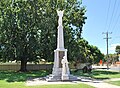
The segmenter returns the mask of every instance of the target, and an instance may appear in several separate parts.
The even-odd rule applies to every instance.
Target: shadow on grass
[[[93,73],[93,75],[98,75],[100,74],[109,75],[107,74],[111,75],[115,75],[120,73],[116,72],[108,71],[98,70],[94,70]]]
[[[114,75],[114,77],[120,74],[119,73],[119,72],[106,71],[100,70],[94,70],[90,73],[83,73],[82,70],[80,70],[76,72],[73,71],[72,74],[79,76],[90,77],[94,79],[102,80],[106,79],[110,79],[112,75],[113,77]],[[119,75],[119,77],[120,77],[120,76]]]
[[[23,72],[8,71],[0,71],[0,80],[6,80],[8,82],[25,82],[28,78],[32,78],[43,77],[51,73],[51,71],[48,71],[43,70],[39,71],[31,71],[23,73]],[[74,75],[79,76],[90,77],[94,79],[98,79],[103,80],[104,79],[108,79],[112,76],[114,76],[119,75],[119,77],[120,77],[119,72],[104,71],[98,70],[94,70],[90,73],[83,73],[82,70],[80,70],[76,72],[72,71],[70,72]]]
[[[40,71],[31,71],[23,73],[23,72],[7,71],[0,71],[0,80],[6,80],[8,82],[24,82],[28,79],[26,78],[33,77],[43,77],[49,74],[51,72],[49,71],[42,70]]]

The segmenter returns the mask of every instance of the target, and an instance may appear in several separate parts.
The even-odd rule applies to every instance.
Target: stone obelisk
[[[54,62],[52,74],[48,76],[47,82],[48,81],[54,81],[67,80],[71,80],[71,77],[73,79],[75,78],[71,76],[69,70],[67,58],[67,49],[64,48],[64,40],[63,27],[62,22],[63,12],[65,11],[58,11],[57,9],[57,14],[59,18],[58,19],[58,28],[56,29],[58,29],[57,44],[57,48],[58,49],[54,50]]]
[[[60,77],[61,80],[69,80],[69,71],[66,72],[66,74],[62,74],[62,65],[61,61],[65,55],[66,58],[65,58],[67,62],[67,49],[64,48],[64,40],[63,27],[62,22],[63,12],[65,11],[58,11],[57,9],[57,13],[59,17],[58,20],[58,29],[57,44],[57,48],[58,49],[54,50],[54,56],[55,54],[54,58],[54,62],[53,73],[51,73],[59,77]],[[67,65],[66,68],[67,69],[69,69]]]

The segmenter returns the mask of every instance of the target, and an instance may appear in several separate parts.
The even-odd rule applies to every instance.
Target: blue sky
[[[120,0],[82,0],[83,4],[82,5],[86,6],[87,11],[86,14],[87,18],[86,23],[83,28],[83,30],[82,37],[86,39],[89,43],[89,44],[97,46],[101,51],[102,53],[106,54],[106,40],[104,39],[102,39],[106,37],[106,35],[101,33],[104,32],[112,32],[112,34],[109,34],[109,37],[111,37],[111,39],[109,39],[109,53],[115,53],[115,47],[116,45],[120,45]]]

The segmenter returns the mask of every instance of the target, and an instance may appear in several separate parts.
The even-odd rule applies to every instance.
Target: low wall
[[[53,65],[51,64],[27,64],[27,70],[48,70],[52,69]],[[20,68],[20,64],[0,64],[0,70],[4,71],[7,70],[13,70],[18,71]]]

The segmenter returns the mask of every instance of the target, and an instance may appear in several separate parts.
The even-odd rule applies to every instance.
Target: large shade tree
[[[36,8],[37,6],[35,0],[34,2],[28,1],[21,1],[21,0],[14,2],[14,0],[10,1],[12,0],[6,0],[4,1],[0,1],[1,11],[1,26],[0,30],[1,32],[0,36],[1,36],[0,40],[1,40],[2,51],[2,55],[3,61],[16,60],[20,60],[21,62],[21,67],[20,71],[26,71],[26,67],[27,61],[35,61],[37,57],[36,57],[38,53],[37,48],[39,48],[39,44],[38,39],[39,37],[37,32],[39,27],[38,28],[39,23],[38,22],[40,19],[37,13],[41,12]]]
[[[82,28],[86,18],[85,15],[86,10],[84,6],[82,6],[82,3],[77,0],[1,0],[0,3],[0,60],[5,61],[10,61],[14,60],[21,61],[21,67],[20,71],[27,71],[26,66],[28,61],[37,61],[37,59],[43,58],[49,61],[53,61],[53,51],[56,47],[56,43],[57,27],[58,23],[57,22],[57,15],[56,11],[57,9],[62,10],[64,9],[64,14],[63,21],[65,37],[65,47],[69,49],[68,54],[70,55],[73,53],[71,48],[73,47],[72,44],[77,45],[78,45],[77,42],[81,37]],[[73,57],[68,57],[71,58]]]

